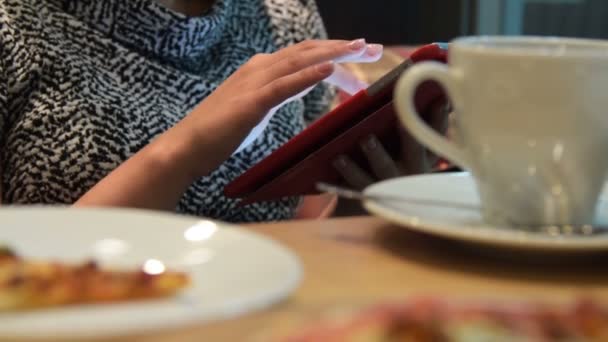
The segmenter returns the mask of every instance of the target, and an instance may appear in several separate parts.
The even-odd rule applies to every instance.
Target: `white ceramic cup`
[[[608,41],[543,37],[467,37],[457,39],[449,45],[449,66],[434,62],[417,63],[402,75],[395,89],[395,103],[401,121],[416,139],[431,150],[470,171],[475,179],[482,204],[484,219],[493,224],[516,226],[579,225],[592,224],[599,194],[602,189],[608,168]],[[421,83],[430,80],[437,81],[445,88],[454,109],[454,118],[450,141],[435,132],[421,120],[413,105],[414,92]]]

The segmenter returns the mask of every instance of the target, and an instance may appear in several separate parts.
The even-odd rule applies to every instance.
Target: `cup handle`
[[[470,170],[472,164],[462,148],[451,142],[436,132],[425,123],[421,118],[414,105],[414,98],[416,90],[421,83],[428,80],[433,80],[439,83],[446,91],[456,111],[460,106],[460,100],[457,86],[462,77],[449,69],[445,64],[434,62],[422,62],[412,66],[400,77],[395,88],[394,96],[397,113],[401,121],[411,134],[417,140],[434,152],[448,159],[463,168]]]

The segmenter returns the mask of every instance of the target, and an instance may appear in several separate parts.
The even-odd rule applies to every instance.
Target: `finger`
[[[343,62],[362,63],[370,63],[378,61],[382,57],[383,53],[383,45],[379,44],[367,44],[366,49],[361,52],[362,53],[356,54],[346,55],[338,58],[333,61],[341,63]]]
[[[309,49],[297,54],[291,54],[273,64],[269,64],[265,67],[260,67],[257,73],[251,75],[254,77],[259,77],[260,84],[264,85],[278,78],[298,72],[310,66],[329,61],[337,60],[340,57],[351,55],[359,56],[365,53],[367,45],[364,40],[356,40],[349,43],[324,46],[320,46],[316,48]]]
[[[379,44],[367,44],[363,38],[350,41],[346,40],[307,40],[280,50],[272,54],[267,55],[266,59],[268,62],[275,63],[290,56],[296,55],[296,56],[314,49],[322,49],[335,48],[346,45],[352,48],[343,55],[339,56],[334,59],[335,62],[374,62],[381,58],[383,51],[383,45]],[[360,49],[356,47],[360,45]]]
[[[382,145],[375,135],[371,135],[361,142],[361,147],[375,175],[380,179],[387,179],[396,177],[400,174],[397,166],[394,161]]]
[[[355,163],[348,157],[344,155],[339,155],[332,163],[333,167],[337,170],[347,183],[352,187],[356,189],[363,189],[373,183],[373,179]]]
[[[255,89],[252,97],[254,101],[253,105],[264,111],[267,111],[285,102],[295,96],[304,92],[332,74],[336,65],[332,62],[326,62],[312,66],[298,72],[277,79],[264,86],[259,89]]]
[[[403,173],[407,175],[422,173],[429,169],[429,165],[425,148],[414,139],[404,128],[400,128],[402,131],[400,135],[401,147],[401,168]]]
[[[297,55],[305,51],[313,49],[323,48],[353,44],[357,41],[361,41],[365,44],[365,39],[357,39],[355,40],[306,40],[279,50],[269,55],[268,62],[274,63],[279,61],[289,56],[293,55]]]
[[[442,134],[446,133],[448,123],[448,119],[450,108],[449,102],[444,100],[436,102],[431,106],[428,117],[428,121],[431,126],[438,132]]]
[[[328,77],[324,81],[339,88],[351,95],[356,93],[361,90],[366,89],[368,85],[367,83],[360,80],[351,72],[347,69],[337,64],[336,63],[333,73]]]
[[[366,44],[364,39],[352,40],[354,41],[338,40],[310,40],[302,42],[280,50],[272,54],[264,53],[259,53],[255,55],[242,67],[237,70],[233,75],[248,76],[260,73],[263,75],[269,75],[268,70],[276,71],[281,70],[283,74],[271,73],[271,77],[281,77],[285,72],[285,68],[292,67],[291,71],[304,68],[311,65],[317,64],[323,61],[333,60],[335,62],[375,62],[381,58],[383,50],[383,46],[379,44]],[[278,62],[282,63],[284,68],[278,69],[276,65]],[[318,57],[320,52],[325,52],[325,57]],[[268,76],[262,80],[268,82]],[[309,58],[317,56],[312,60]]]
[[[347,45],[355,41],[341,40],[306,40],[279,50],[273,53],[258,53],[251,57],[244,66],[240,68],[232,75],[240,74],[240,76],[250,76],[268,68],[274,64],[290,56],[299,56],[304,51],[316,48],[331,48],[333,47]],[[360,50],[364,53],[363,49]]]
[[[429,123],[437,132],[443,135],[447,133],[449,122],[449,114],[451,110],[450,102],[443,100],[435,103],[432,106],[428,117]],[[436,165],[439,160],[439,157],[428,149],[425,149],[426,160],[428,165],[432,168]]]

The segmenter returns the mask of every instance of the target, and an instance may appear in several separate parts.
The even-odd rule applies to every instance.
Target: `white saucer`
[[[123,267],[137,267],[147,260],[155,260],[153,265],[164,264],[168,268],[185,271],[191,276],[192,285],[177,296],[165,299],[117,304],[79,305],[49,309],[0,313],[0,339],[34,338],[75,339],[121,336],[137,333],[147,333],[191,324],[232,317],[269,306],[291,294],[300,282],[302,271],[298,259],[287,249],[265,237],[227,224],[190,217],[145,211],[108,209],[30,208],[2,207],[0,211],[0,244],[6,245],[25,257],[52,259],[71,262],[77,262],[94,257],[101,265]]]
[[[446,238],[495,246],[541,251],[586,252],[608,250],[608,232],[586,236],[582,235],[577,236],[561,234],[552,235],[545,233],[537,233],[511,228],[491,226],[483,222],[480,211],[476,209],[457,208],[414,204],[397,201],[367,201],[363,204],[369,212],[406,228]],[[480,204],[473,178],[467,173],[443,173],[396,178],[374,184],[365,190],[365,194],[388,195],[462,204],[478,208]],[[608,192],[604,189],[597,211],[596,223],[608,223]]]

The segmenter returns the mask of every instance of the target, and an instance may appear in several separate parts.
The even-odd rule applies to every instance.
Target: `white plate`
[[[552,235],[545,233],[537,233],[505,227],[494,227],[484,223],[479,210],[412,204],[396,201],[366,201],[364,205],[368,211],[406,228],[443,237],[488,245],[541,251],[583,252],[608,250],[608,233],[586,236],[575,236],[560,234]],[[397,178],[377,183],[364,190],[367,194],[390,195],[462,204],[478,207],[480,204],[473,178],[467,173],[444,173]],[[604,198],[608,195],[605,189],[602,194],[597,212],[596,223],[604,225],[608,222],[608,201]]]
[[[148,332],[230,317],[266,307],[288,296],[298,285],[302,273],[299,261],[290,251],[274,242],[251,232],[221,223],[183,216],[142,211],[110,209],[17,208],[0,208],[0,241],[15,249],[18,253],[28,257],[57,259],[74,262],[93,257],[103,265],[120,266],[136,266],[147,260],[155,260],[147,264],[155,268],[160,261],[168,267],[187,271],[191,276],[193,285],[176,297],[159,300],[121,304],[85,305],[25,312],[0,314],[0,338],[46,337],[65,338],[106,337]]]

